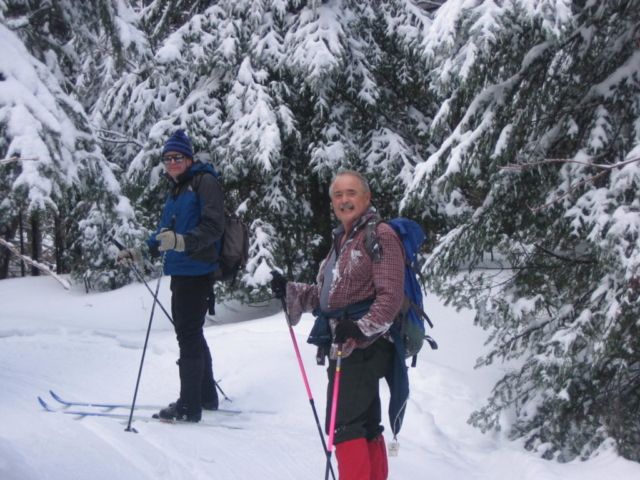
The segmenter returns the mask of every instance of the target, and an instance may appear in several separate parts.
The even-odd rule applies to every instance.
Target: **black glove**
[[[286,278],[282,274],[275,270],[271,270],[272,278],[270,284],[272,292],[275,298],[281,299],[286,297],[286,286],[288,282]]]
[[[349,339],[353,339],[355,340],[365,338],[365,336],[360,329],[357,321],[352,320],[348,319],[342,319],[337,325],[335,329],[335,343],[339,344],[344,343]]]

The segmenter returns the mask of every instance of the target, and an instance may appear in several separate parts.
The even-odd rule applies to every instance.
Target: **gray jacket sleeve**
[[[218,257],[214,242],[221,239],[224,232],[224,199],[221,187],[217,180],[211,174],[202,174],[199,185],[197,189],[197,193],[201,200],[201,220],[195,230],[188,232],[185,236],[185,245],[188,257],[205,261],[215,261]]]

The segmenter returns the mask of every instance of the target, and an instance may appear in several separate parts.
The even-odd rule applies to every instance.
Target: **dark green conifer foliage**
[[[95,92],[105,85],[106,75],[97,76],[95,65],[109,64],[120,69],[124,61],[122,44],[115,28],[116,4],[124,8],[127,2],[81,2],[70,0],[46,1],[15,1],[2,2],[0,9],[5,53],[9,58],[3,63],[12,65],[6,72],[8,89],[17,82],[24,88],[16,90],[13,86],[13,99],[4,95],[2,121],[3,137],[0,143],[0,159],[8,155],[38,158],[35,163],[19,162],[2,165],[3,201],[1,212],[8,228],[1,229],[6,240],[20,242],[18,224],[29,225],[31,249],[24,253],[59,273],[69,273],[89,289],[111,289],[131,281],[130,273],[113,269],[113,253],[110,249],[109,232],[136,237],[137,227],[128,224],[133,215],[127,199],[123,198],[111,164],[106,161],[87,113],[97,97]],[[22,41],[24,48],[18,47],[17,37]]]
[[[527,447],[562,461],[591,455],[608,437],[616,441],[621,455],[640,460],[640,395],[637,285],[638,219],[638,131],[633,126],[640,113],[637,54],[640,7],[636,2],[607,1],[589,3],[559,28],[548,28],[552,18],[531,18],[518,8],[502,16],[502,25],[466,77],[439,87],[452,107],[442,121],[447,123],[438,152],[417,169],[431,170],[416,187],[429,212],[449,210],[449,232],[429,260],[427,271],[433,288],[456,306],[477,308],[476,323],[490,332],[490,350],[477,365],[506,361],[507,371],[485,406],[473,415],[470,422],[484,429],[499,428],[502,414],[511,411],[516,419],[510,434],[525,438]],[[465,19],[457,31],[465,34]]]

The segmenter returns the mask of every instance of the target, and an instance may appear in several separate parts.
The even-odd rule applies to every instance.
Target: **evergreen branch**
[[[91,43],[94,48],[107,56],[120,59],[121,60],[135,70],[138,66],[130,60],[126,58],[122,55],[118,55],[114,50],[107,47],[99,39],[92,35],[87,30],[86,36],[91,42]]]
[[[396,122],[382,109],[376,105],[374,108],[375,113],[384,118],[389,123],[384,124],[377,119],[377,124],[381,127],[387,128],[395,134],[396,134],[408,142],[412,142],[417,144],[421,143],[419,139],[407,132],[404,132],[399,129],[395,128]],[[341,90],[337,90],[337,92],[342,98],[352,106],[365,118],[372,115],[370,113],[349,95],[345,92]]]
[[[539,125],[550,120],[552,120],[561,116],[565,116],[568,114],[576,114],[581,113],[586,110],[592,110],[597,107],[603,103],[602,101],[594,101],[591,103],[582,103],[578,105],[572,105],[565,107],[561,107],[552,113],[548,115],[541,115],[539,119],[531,124],[534,125]]]
[[[42,271],[46,274],[51,276],[63,286],[66,290],[70,290],[70,286],[68,282],[63,279],[53,272],[52,272],[50,268],[45,265],[40,263],[21,253],[16,249],[14,245],[1,238],[0,239],[0,243],[9,249],[13,253],[27,263],[37,268]]]
[[[539,245],[535,244],[534,243],[534,247],[551,256],[558,259],[568,263],[592,264],[596,263],[589,261],[574,259],[570,258],[559,255]]]
[[[542,329],[559,318],[555,317],[545,321],[538,325],[530,327],[521,333],[513,336],[509,339],[505,339],[503,345],[511,345],[515,343],[519,340],[525,337],[529,336],[535,332]]]
[[[455,289],[462,291],[463,288],[465,292],[473,293],[480,292],[486,290],[491,290],[495,289],[500,288],[511,283],[517,275],[512,275],[507,279],[501,282],[500,282],[478,287],[472,287],[473,284],[469,281],[469,287],[465,287],[460,285],[456,285]],[[497,277],[497,274],[492,277]]]
[[[533,326],[527,329],[521,333],[504,340],[504,345],[510,345],[526,336],[528,336],[552,323],[563,319],[557,315],[557,311],[554,315],[550,310],[549,305],[557,309],[557,307],[547,302],[546,306],[549,319],[542,322],[541,324]],[[580,297],[576,303],[578,305],[584,302],[587,298],[591,296],[595,288],[593,289],[589,289],[585,294]]]
[[[7,19],[10,20],[6,22],[6,25],[10,30],[15,31],[21,29],[21,28],[32,27],[35,25],[32,19],[42,12],[51,9],[51,5],[45,5],[30,13],[13,19]]]
[[[0,160],[0,164],[11,163],[9,162],[20,161],[38,161],[38,158],[27,158],[11,157],[13,158],[4,159]]]
[[[583,181],[579,183],[571,188],[564,194],[550,202],[546,204],[539,207],[533,208],[527,204],[527,206],[532,212],[536,212],[549,206],[557,202],[566,197],[583,185],[590,182],[595,180],[600,177],[610,172],[610,168],[602,172]]]
[[[504,266],[496,267],[474,267],[473,269],[466,267],[460,268],[456,271],[508,271],[506,270],[515,271],[521,271],[533,269],[546,269],[567,268],[563,265],[561,265],[530,264],[532,265],[516,266],[512,266],[508,267]],[[593,262],[579,262],[589,264]]]
[[[426,11],[431,13],[439,9],[445,2],[445,0],[421,0],[417,2],[417,6],[422,9]]]

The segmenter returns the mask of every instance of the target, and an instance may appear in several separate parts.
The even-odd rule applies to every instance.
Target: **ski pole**
[[[334,376],[334,383],[331,412],[329,428],[329,438],[327,448],[327,469],[325,475],[325,480],[328,480],[329,474],[329,470],[331,467],[331,457],[333,445],[338,399],[340,379],[342,354],[343,345],[341,342],[338,346],[337,357],[337,361]]]
[[[140,365],[133,398],[127,427],[125,431],[136,433],[139,433],[131,425],[138,391],[148,342],[156,303],[155,301],[152,306],[150,317],[146,334]],[[162,277],[162,274],[158,279],[156,287],[155,297],[157,297]],[[163,251],[161,264],[163,269],[164,265],[165,255]]]
[[[137,379],[129,417],[127,426],[124,430],[129,432],[138,433],[136,429],[131,427],[140,381],[149,338],[156,304],[160,302],[154,302],[151,311],[147,330]],[[157,300],[162,277],[162,273],[157,282],[154,296]],[[161,272],[164,273],[164,262],[165,264],[166,251],[163,251],[161,259]],[[174,215],[171,220],[170,225],[170,229],[173,230],[176,219],[176,215]]]
[[[224,397],[224,399],[230,402],[234,401],[233,400],[226,396],[225,392],[223,391],[218,382],[214,380],[214,384],[215,386],[220,392]]]
[[[154,294],[150,287],[141,274],[134,262],[131,262],[131,267],[138,278],[146,287],[149,292],[150,292],[154,299],[154,303],[157,303],[163,311],[169,320],[172,324],[174,323],[170,315],[163,306],[160,302],[156,294]],[[126,250],[124,246],[117,240],[113,237],[111,237],[112,242],[117,246],[119,250]]]
[[[308,397],[314,416],[324,450],[326,451],[327,447],[315,404],[306,373],[297,342],[290,319],[284,296],[281,300],[283,309],[296,355],[307,393]],[[335,475],[331,466],[329,453],[327,453],[328,461],[328,468],[330,468],[332,477],[335,480]]]

